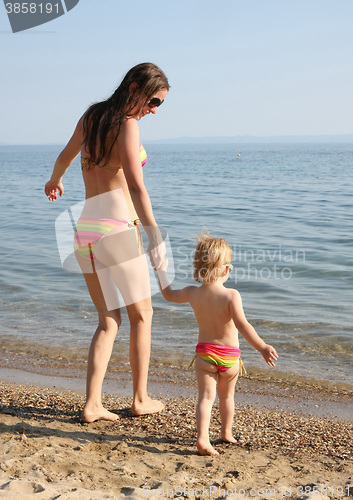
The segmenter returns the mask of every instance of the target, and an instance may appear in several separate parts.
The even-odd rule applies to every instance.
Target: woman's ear
[[[138,88],[139,87],[137,83],[138,82],[132,82],[129,87],[129,91],[132,96]]]

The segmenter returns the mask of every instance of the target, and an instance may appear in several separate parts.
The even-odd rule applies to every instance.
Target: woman
[[[148,253],[154,266],[158,268],[165,255],[165,249],[154,217],[150,199],[143,180],[143,166],[146,160],[146,153],[139,140],[138,121],[146,115],[155,113],[164,100],[169,89],[168,80],[160,68],[150,63],[142,63],[132,68],[126,75],[120,85],[109,99],[92,105],[80,119],[72,137],[56,161],[51,178],[45,186],[45,192],[51,202],[64,192],[62,177],[77,155],[81,152],[81,163],[86,195],[84,208],[75,228],[75,253],[85,278],[90,295],[98,313],[99,323],[91,343],[88,360],[86,403],[81,415],[82,420],[89,423],[98,420],[117,420],[118,416],[103,407],[101,399],[103,381],[112,351],[114,340],[121,322],[120,305],[116,290],[117,286],[126,304],[130,325],[130,359],[133,381],[133,399],[132,412],[136,415],[153,413],[163,410],[163,402],[151,399],[147,393],[147,380],[150,354],[152,310],[147,263],[142,248],[138,225],[140,220],[149,239]]]

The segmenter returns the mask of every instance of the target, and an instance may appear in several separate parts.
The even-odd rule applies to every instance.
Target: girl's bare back
[[[199,342],[204,342],[239,347],[238,332],[231,315],[231,303],[235,290],[228,289],[221,284],[203,284],[198,287],[194,286],[190,294],[190,305],[192,306],[199,328]]]

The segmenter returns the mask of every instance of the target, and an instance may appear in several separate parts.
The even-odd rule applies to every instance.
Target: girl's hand
[[[47,196],[49,200],[53,202],[57,199],[58,195],[58,191],[61,197],[64,192],[64,188],[63,185],[61,181],[57,182],[54,182],[50,181],[48,182],[47,182],[44,189]]]
[[[260,352],[268,365],[274,367],[275,365],[274,361],[278,359],[278,355],[277,355],[276,351],[271,345],[265,344],[265,345],[261,350]]]

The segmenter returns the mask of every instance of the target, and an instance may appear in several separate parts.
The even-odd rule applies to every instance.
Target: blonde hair
[[[224,238],[213,238],[207,229],[207,233],[199,234],[197,241],[193,265],[194,269],[194,279],[198,282],[208,283],[216,281],[223,273],[222,265],[230,263],[232,256],[232,252],[231,248]]]

